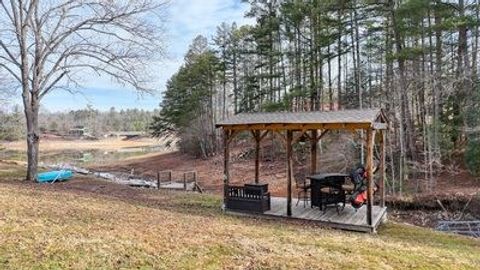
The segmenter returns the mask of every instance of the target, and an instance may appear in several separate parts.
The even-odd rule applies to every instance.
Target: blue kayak
[[[61,181],[65,181],[69,179],[73,176],[73,172],[69,170],[60,170],[58,171],[52,171],[40,173],[37,176],[37,182],[41,183],[52,182]]]

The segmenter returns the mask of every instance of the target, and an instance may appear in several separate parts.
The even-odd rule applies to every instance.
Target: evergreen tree
[[[188,74],[188,78],[205,78],[205,73],[191,73],[197,63],[187,60],[179,71],[169,82],[161,112],[175,111],[169,107],[179,108],[178,119],[164,118],[165,124],[179,135],[178,122],[185,126],[199,115],[207,115],[208,122],[241,112],[334,110],[340,108],[354,108],[383,107],[390,118],[392,129],[389,138],[389,173],[392,179],[391,192],[403,192],[403,182],[413,178],[419,190],[421,180],[427,180],[427,190],[435,185],[435,173],[441,171],[443,162],[449,162],[457,156],[452,154],[465,151],[466,163],[474,167],[480,159],[474,137],[467,131],[474,129],[475,103],[473,99],[479,77],[478,48],[480,17],[478,0],[401,0],[376,1],[366,0],[282,0],[243,0],[250,7],[246,15],[256,22],[252,25],[240,26],[224,24],[220,25],[214,38],[214,47],[205,50],[215,52],[213,64],[208,61],[203,71],[212,70],[209,87],[203,81],[197,82],[201,89],[206,89],[197,103],[185,97],[185,90],[194,87],[182,74]],[[187,114],[199,104],[212,113],[199,112]],[[214,136],[215,132],[210,130],[201,136]],[[206,100],[203,94],[211,96]]]
[[[159,137],[169,137],[175,139],[179,138],[179,145],[182,150],[198,155],[205,158],[216,152],[216,137],[214,128],[215,116],[214,101],[215,88],[219,72],[219,60],[213,51],[208,47],[206,38],[202,36],[197,36],[193,42],[185,58],[185,63],[175,75],[168,81],[166,90],[163,96],[160,113],[154,117],[151,127],[153,135]]]

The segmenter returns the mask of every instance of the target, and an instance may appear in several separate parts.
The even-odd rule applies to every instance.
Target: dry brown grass
[[[107,138],[109,139],[91,140],[41,140],[40,145],[40,151],[45,152],[53,152],[69,150],[102,150],[109,151],[129,147],[137,147],[160,146],[164,144],[163,141],[159,141],[158,139],[148,138],[143,138],[136,140],[123,140],[119,138]],[[26,151],[26,141],[16,141],[14,142],[6,142],[2,143],[3,147],[8,150],[21,151]]]
[[[219,209],[221,201],[219,196],[142,190],[114,185],[91,179],[78,178],[66,183],[51,185],[35,185],[2,180],[5,176],[0,175],[0,269],[128,269],[132,268],[151,269],[392,269],[480,269],[480,242],[469,238],[444,234],[421,228],[390,223],[380,229],[378,235],[373,235],[327,230],[310,224],[235,217],[223,215]]]

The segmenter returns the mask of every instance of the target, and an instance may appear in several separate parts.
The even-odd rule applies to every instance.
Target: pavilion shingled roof
[[[372,124],[376,122],[387,122],[379,120],[380,117],[384,117],[381,109],[363,109],[361,110],[323,111],[305,112],[282,112],[260,113],[242,113],[234,115],[217,123],[217,127],[227,126],[244,125],[267,124]]]

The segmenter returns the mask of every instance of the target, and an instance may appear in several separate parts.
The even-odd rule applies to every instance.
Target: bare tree
[[[0,69],[14,79],[21,90],[27,126],[28,166],[26,180],[34,180],[37,172],[39,141],[39,133],[38,118],[40,101],[55,89],[62,88],[71,91],[77,91],[83,77],[92,72],[99,75],[108,75],[119,83],[131,86],[140,91],[148,91],[149,73],[144,72],[148,62],[161,52],[162,14],[166,6],[166,0],[137,0],[133,1],[91,0],[0,0]]]

